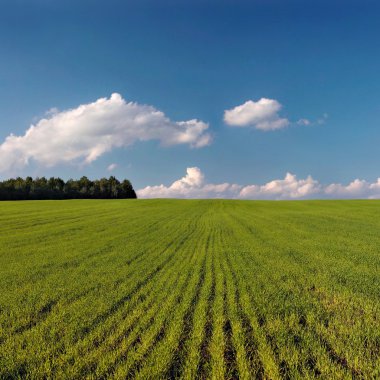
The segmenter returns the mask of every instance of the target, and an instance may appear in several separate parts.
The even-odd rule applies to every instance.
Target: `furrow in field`
[[[362,300],[358,299],[352,304],[343,296],[336,294],[330,294],[314,287],[305,293],[306,302],[309,302],[314,313],[314,318],[308,320],[305,328],[314,338],[318,343],[316,348],[323,352],[319,353],[325,362],[329,360],[332,363],[341,368],[353,378],[359,379],[375,377],[380,360],[380,350],[379,346],[376,342],[376,330],[378,335],[378,329],[376,329],[377,320],[376,315]],[[347,341],[352,340],[355,333],[358,334],[356,344],[365,348],[365,350],[361,349],[361,354],[359,358],[354,350],[347,350]],[[365,331],[363,328],[363,322],[355,321],[355,317],[359,317],[366,321]],[[350,325],[350,333],[346,330],[346,325]],[[340,309],[339,315],[335,312]]]
[[[115,302],[106,310],[102,313],[97,315],[90,324],[82,328],[79,334],[83,336],[88,334],[98,326],[102,324],[110,317],[123,307],[126,302],[152,279],[159,274],[166,265],[173,259],[173,255],[169,255],[153,270],[147,275],[145,275],[145,278],[141,279],[141,272],[137,273],[136,279],[132,276],[134,273],[130,273],[131,279],[130,284],[134,286],[129,290],[128,294],[124,295]],[[37,311],[35,316],[32,316],[32,318],[26,325],[22,325],[14,330],[10,338],[14,340],[14,333],[19,334],[23,334],[24,332],[37,326],[38,323],[44,322],[56,303],[56,301],[51,301],[46,305],[52,305],[49,307],[42,307],[41,312]],[[83,292],[79,299],[89,295],[88,292]],[[79,300],[76,297],[74,303]],[[166,247],[164,251],[168,250]],[[65,304],[66,308],[69,306]]]
[[[267,337],[262,328],[262,318],[257,313],[251,293],[249,284],[252,280],[243,275],[243,265],[238,266],[234,263],[236,259],[229,261],[232,274],[232,280],[237,290],[236,295],[236,302],[239,309],[240,317],[244,327],[247,345],[247,350],[251,359],[252,367],[256,374],[256,378],[265,377],[263,378],[280,379],[276,356],[267,341]]]
[[[301,322],[294,327],[283,325],[284,321],[279,326],[276,321],[278,333],[268,331],[270,320],[266,321],[265,315],[259,318],[259,326],[265,333],[265,338],[271,348],[276,362],[279,363],[279,372],[282,377],[291,377],[295,376],[293,372],[298,370],[291,369],[284,355],[284,351],[286,351],[294,356],[297,363],[302,361],[304,365],[302,368],[309,372],[309,376],[313,377],[316,375],[324,374],[330,376],[341,378],[345,378],[347,373],[334,367],[333,363],[323,350],[323,346],[316,336],[314,332],[304,328]],[[256,293],[256,289],[250,285],[250,301],[255,308],[265,310],[265,300],[252,296]],[[303,339],[307,343],[305,348],[300,352],[296,345],[300,344]],[[278,336],[286,336],[290,339],[280,345],[278,341]],[[304,372],[301,374],[297,375],[306,377],[308,373]],[[271,277],[268,273],[267,281],[271,281]],[[242,265],[249,265],[245,261]],[[304,355],[304,359],[301,359],[300,355]],[[298,365],[295,362],[294,366]]]
[[[120,373],[123,371],[126,377],[135,361],[142,355],[144,355],[154,341],[159,332],[162,327],[162,321],[165,321],[168,313],[170,315],[169,309],[177,302],[183,287],[185,287],[190,275],[190,268],[194,265],[190,263],[197,259],[194,254],[190,254],[187,255],[191,257],[191,261],[187,268],[185,265],[181,271],[180,282],[175,286],[168,289],[168,297],[166,297],[164,304],[159,305],[159,309],[147,320],[141,322],[135,332],[128,337],[128,339],[134,338],[131,342],[135,344],[128,350],[124,351],[123,355],[124,359],[120,363],[116,370]],[[182,253],[187,254],[187,250]]]
[[[240,318],[243,323],[244,328],[246,332],[246,340],[253,349],[252,351],[253,357],[251,361],[257,377],[262,376],[265,378],[277,379],[281,378],[278,363],[278,359],[267,340],[266,334],[262,328],[261,317],[257,314],[257,310],[254,306],[253,292],[250,285],[254,283],[250,269],[251,264],[249,261],[241,262],[240,257],[245,255],[238,252],[239,242],[233,243],[235,223],[234,222],[228,226],[231,228],[229,232],[229,244],[234,246],[234,253],[233,260],[229,259],[232,253],[226,252],[226,259],[231,272],[231,281],[237,291],[236,296],[236,302],[239,308]],[[240,240],[245,239],[241,236],[238,236]]]
[[[169,289],[168,295],[165,300],[160,306],[159,309],[153,312],[148,320],[142,323],[132,336],[133,340],[119,361],[117,366],[113,375],[114,378],[127,377],[131,377],[134,372],[139,368],[149,354],[160,341],[164,338],[166,326],[167,326],[172,311],[182,299],[182,294],[185,290],[191,278],[191,273],[187,271],[186,276],[183,272],[181,278],[181,283]]]
[[[261,325],[260,318],[257,314],[256,308],[253,306],[252,291],[249,286],[250,278],[245,276],[241,276],[242,268],[240,268],[241,272],[238,274],[239,268],[235,268],[235,272],[237,279],[237,285],[241,291],[240,296],[242,310],[241,312],[245,320],[250,322],[250,328],[248,328],[253,334],[254,339],[257,345],[257,352],[259,360],[263,367],[264,377],[268,377],[272,379],[280,379],[280,374],[278,366],[278,360],[276,353],[268,342],[268,338]]]
[[[130,202],[29,202],[3,205],[1,217],[0,268],[0,378],[68,378],[72,379],[125,378],[174,378],[227,379],[231,378],[294,379],[374,379],[380,377],[379,286],[377,271],[379,265],[378,202],[254,202],[153,200]]]
[[[33,311],[30,317],[30,320],[25,322],[26,323],[14,327],[14,331],[9,331],[10,335],[21,333],[33,327],[38,323],[43,320],[47,313],[39,313],[37,308],[37,311]],[[81,255],[84,256],[81,260],[86,259],[93,258],[95,263],[99,264],[101,253],[105,253],[109,256],[107,252],[112,248],[108,246],[100,249],[96,249],[91,253],[87,255]],[[38,287],[38,281],[46,281],[45,275],[41,277],[41,272],[33,272],[33,276],[36,278],[32,282]],[[88,295],[91,290],[96,290],[96,286],[95,288],[90,288],[75,295],[71,301],[75,301],[77,299]],[[73,265],[73,268],[77,268],[81,263],[80,261],[76,262],[74,259],[74,262],[70,262],[70,266]],[[29,284],[25,290],[26,296],[30,291]],[[46,304],[57,303],[57,300],[50,300]],[[166,251],[175,240],[172,240],[167,247],[164,248]],[[41,305],[38,309],[44,310],[46,309],[45,305]],[[52,274],[55,273],[53,269],[49,267],[49,269]],[[64,270],[68,269],[66,263],[64,263]],[[19,289],[18,294],[22,294],[22,289]],[[133,269],[129,274],[130,277],[133,273]],[[87,267],[91,265],[91,263],[87,263]],[[120,252],[116,252],[117,255],[120,255]],[[113,243],[115,247],[117,243]],[[15,316],[12,322],[14,323]],[[69,297],[67,301],[70,301]],[[145,255],[147,254],[145,250]],[[163,252],[158,252],[159,254]],[[30,284],[30,281],[27,282]]]
[[[251,259],[254,257],[246,251],[242,246],[244,254],[236,253],[234,264],[241,268],[235,271],[235,276],[239,278],[242,274],[242,282],[239,286],[239,289],[243,290],[241,299],[243,308],[243,314],[245,313],[250,321],[252,329],[256,334],[256,338],[258,346],[258,353],[264,368],[264,376],[269,376],[271,378],[289,378],[291,371],[287,362],[280,354],[280,352],[276,337],[266,330],[265,304],[266,300],[258,297],[259,292],[256,291],[256,287],[261,283],[259,277],[253,282],[249,280],[253,273],[251,268],[252,264]],[[269,283],[272,276],[262,271],[266,269],[262,266],[260,276],[266,276]],[[244,237],[240,236],[241,240],[248,239],[249,242],[249,237]],[[265,315],[260,315],[259,309],[263,311]],[[292,349],[291,345],[288,345],[288,352]],[[240,265],[238,264],[241,259],[243,259]],[[245,288],[243,287],[245,282]]]
[[[214,252],[215,256],[215,297],[212,309],[212,326],[213,326],[211,339],[209,347],[210,357],[210,367],[209,378],[214,379],[224,379],[226,374],[225,352],[226,348],[226,343],[224,331],[225,324],[226,322],[224,312],[225,287],[224,285],[225,281],[221,265],[221,259],[215,250]]]
[[[300,365],[296,363],[292,364],[294,369],[290,368],[286,360],[279,359],[280,351],[289,353],[295,357],[297,362],[303,362],[303,368],[309,371],[310,377],[320,373],[324,373],[328,376],[334,376],[343,377],[347,374],[346,370],[349,369],[353,378],[359,374],[349,368],[345,360],[327,349],[325,352],[321,352],[321,348],[328,346],[327,342],[322,340],[307,325],[306,329],[303,322],[292,327],[288,327],[283,324],[276,327],[284,331],[275,334],[266,332],[267,340],[270,344],[280,364],[280,373],[285,376],[289,373],[298,372],[297,367]],[[316,316],[320,314],[320,309],[315,309],[316,305],[312,305],[303,293],[296,296],[302,299],[301,304],[304,309],[308,308],[313,309]],[[277,336],[287,336],[293,340],[277,344]],[[275,283],[277,279],[273,278],[273,273],[268,273],[267,278],[270,283]],[[340,365],[343,370],[343,372],[336,368],[333,363]],[[304,340],[306,346],[301,350],[301,345]],[[242,241],[249,241],[249,237],[245,237]],[[266,262],[265,258],[261,256],[261,262]],[[249,262],[245,261],[244,266],[249,265]],[[301,314],[300,320],[306,320]],[[287,347],[286,351],[282,351],[284,346]],[[297,291],[297,287],[293,287],[293,291]],[[265,307],[262,303],[259,307]],[[306,376],[305,371],[302,376]],[[256,292],[252,290],[253,294]],[[256,302],[259,300],[256,298]]]
[[[75,351],[70,353],[70,358],[80,358],[79,364],[82,367],[77,371],[74,365],[70,372],[74,373],[85,373],[85,369],[90,367],[99,372],[101,367],[114,366],[118,356],[122,357],[122,352],[129,348],[126,344],[127,339],[135,333],[144,320],[150,320],[154,316],[161,304],[167,296],[167,288],[174,284],[175,287],[182,273],[183,267],[187,265],[189,257],[182,258],[179,254],[175,261],[161,275],[157,281],[150,281],[140,292],[136,294],[128,305],[129,306],[113,319],[109,319],[106,324],[101,325],[88,339],[83,341],[83,344],[77,345]]]
[[[45,256],[52,256],[50,260],[43,265],[40,265],[40,269],[27,272],[27,276],[23,277],[27,293],[30,282],[37,284],[46,282],[49,276],[54,276],[57,270],[61,270],[75,269],[81,266],[89,266],[93,263],[85,262],[90,259],[94,262],[98,262],[101,256],[105,256],[104,259],[113,254],[113,251],[124,244],[129,242],[129,237],[133,237],[132,243],[132,247],[137,248],[138,253],[127,259],[126,264],[130,264],[143,253],[150,252],[150,248],[146,243],[146,235],[147,231],[151,237],[151,241],[155,241],[157,237],[161,237],[158,232],[152,233],[155,230],[149,227],[158,223],[165,226],[169,220],[173,224],[173,216],[166,213],[163,216],[161,211],[155,217],[160,219],[152,224],[141,222],[135,226],[128,223],[129,229],[125,231],[125,222],[124,218],[120,216],[109,221],[103,219],[103,214],[99,213],[96,218],[87,219],[82,216],[80,219],[81,223],[75,231],[80,231],[78,240],[72,235],[66,225],[60,226],[61,217],[54,221],[54,229],[48,231],[44,230],[43,240],[44,246],[38,245],[38,249],[34,252],[40,256],[41,249],[45,246],[49,247],[49,242],[45,238],[52,235],[58,228],[59,234],[58,246],[57,243],[57,238],[52,239],[55,247],[54,252],[47,250],[44,253],[44,262],[46,261]],[[26,239],[25,234],[19,231],[18,235],[22,237],[21,241],[29,247],[36,241]],[[109,231],[112,225],[111,233],[98,234],[99,226],[107,225]],[[94,239],[89,240],[88,236],[96,232],[98,240],[102,241],[102,246],[101,248],[96,244]],[[19,293],[22,293],[22,283],[18,275]],[[33,251],[27,255],[29,261],[33,256]],[[147,248],[144,250],[138,249],[142,246]],[[65,254],[64,255],[58,254],[62,250]],[[34,236],[37,241],[39,236]],[[79,245],[83,249],[77,249]],[[128,254],[128,249],[124,252]],[[149,245],[153,248],[153,244]],[[29,225],[29,230],[32,230]],[[57,259],[62,260],[57,262]]]
[[[226,302],[228,317],[231,327],[231,331],[230,344],[233,344],[236,361],[236,370],[238,370],[238,377],[236,373],[232,373],[230,377],[233,378],[239,377],[241,379],[250,379],[254,374],[256,379],[262,378],[262,365],[257,356],[255,362],[250,358],[255,351],[248,353],[248,349],[256,342],[248,341],[247,336],[247,332],[244,328],[244,323],[242,316],[241,307],[239,297],[239,291],[233,277],[231,264],[227,252],[225,252],[225,266],[224,270],[226,274],[227,286],[227,295]],[[253,338],[252,334],[249,338]],[[251,367],[253,363],[255,367]]]
[[[212,317],[212,309],[214,304],[215,296],[216,281],[215,272],[215,257],[214,252],[211,251],[209,254],[212,258],[212,265],[211,270],[212,282],[210,291],[209,295],[207,299],[207,306],[205,318],[205,324],[203,330],[203,337],[199,349],[195,351],[194,356],[200,355],[199,362],[197,367],[197,371],[194,377],[198,378],[203,379],[207,378],[211,370],[210,365],[211,361],[210,344],[213,330]],[[189,374],[194,374],[190,369]],[[187,374],[186,368],[185,370],[184,374]],[[188,378],[191,379],[190,375]]]
[[[234,379],[239,377],[237,361],[237,355],[236,348],[233,341],[233,331],[232,324],[228,310],[228,303],[227,294],[228,290],[226,277],[223,284],[224,288],[224,297],[223,301],[224,305],[224,321],[223,330],[225,343],[224,356],[224,360],[226,369],[225,378],[228,379]],[[224,269],[222,269],[224,276],[225,274]]]
[[[87,338],[83,341],[85,345],[79,346],[82,351],[81,357],[86,346],[91,345],[91,341],[96,341],[98,349],[94,351],[89,351],[88,355],[95,358],[94,360],[89,360],[91,367],[97,367],[92,363],[96,360],[96,352],[102,353],[101,367],[105,367],[106,360],[111,360],[111,368],[118,359],[118,355],[122,356],[124,351],[128,348],[127,342],[133,343],[133,337],[139,329],[144,321],[151,321],[161,301],[165,299],[166,289],[174,277],[176,283],[181,272],[173,273],[176,270],[179,263],[179,270],[182,264],[188,260],[188,256],[181,257],[181,248],[185,239],[181,239],[180,243],[177,247],[177,254],[171,253],[171,256],[175,258],[165,270],[155,279],[153,278],[134,295],[137,305],[129,302],[126,309],[110,318],[104,323],[99,325],[91,338],[89,343]],[[114,347],[109,353],[107,347]],[[107,326],[109,326],[109,334],[105,334],[107,331]],[[144,317],[141,319],[142,313]],[[117,322],[122,320],[122,323]]]
[[[198,284],[197,285],[196,292],[190,302],[190,304],[187,309],[186,309],[181,322],[182,324],[182,329],[179,336],[177,341],[173,340],[176,345],[166,372],[164,376],[166,378],[177,378],[181,376],[184,358],[184,347],[188,340],[192,329],[192,325],[195,313],[201,296],[203,296],[204,290],[208,283],[205,284],[205,280],[207,269],[204,267],[202,267]]]
[[[197,258],[198,262],[193,268],[189,268],[191,273],[186,292],[182,293],[177,301],[177,306],[170,317],[166,319],[166,322],[164,326],[162,339],[153,346],[153,350],[144,358],[144,362],[137,362],[133,372],[135,372],[135,377],[143,379],[147,378],[152,371],[159,377],[165,376],[170,368],[171,363],[179,343],[179,339],[182,331],[186,314],[190,311],[193,306],[192,304],[196,301],[197,295],[201,290],[204,284],[205,275],[206,255],[198,254],[205,242],[204,239],[198,239],[198,243],[196,248],[198,252]]]
[[[115,307],[115,303],[106,311],[107,315],[103,314],[101,319],[99,319],[99,315],[96,320],[97,324],[95,325],[90,325],[94,328],[97,326],[101,326],[107,319],[116,313],[117,315],[118,310],[121,310],[125,302],[120,303],[120,299],[116,301],[116,309]],[[169,253],[169,256],[165,258],[161,263],[157,265],[156,269],[151,272],[146,278],[152,279],[153,276],[158,274],[162,269],[164,265],[168,263],[173,255]],[[54,350],[45,355],[54,356],[58,353],[62,352],[64,341],[56,342],[56,344],[50,347],[49,350]],[[141,279],[141,273],[136,273],[136,281],[132,278],[130,282],[132,284],[138,282],[137,288],[141,288],[142,283],[138,281],[139,275]],[[88,325],[87,327],[81,329],[80,335],[85,337],[94,329],[88,329]],[[184,238],[179,242],[179,247],[183,245],[184,240],[186,240],[186,234]],[[27,337],[26,335],[23,339],[28,339],[29,344],[31,344],[30,337],[29,333]],[[127,300],[123,295],[123,301],[129,301],[129,295]],[[17,345],[16,347],[13,343],[11,349],[16,349]],[[30,331],[38,333],[38,331],[34,329]],[[32,354],[33,350],[28,353]],[[80,310],[77,306],[76,310]],[[112,313],[108,313],[111,309]],[[189,234],[192,231],[187,231]],[[21,352],[19,349],[17,353]],[[107,318],[102,318],[105,316]]]
[[[212,244],[213,236],[213,229],[209,228],[208,235],[205,247],[201,247],[197,254],[202,254],[206,255],[206,260],[205,267],[202,268],[204,280],[204,287],[198,287],[196,295],[184,317],[182,333],[179,339],[178,345],[168,371],[165,376],[167,378],[176,378],[193,379],[196,377],[200,363],[200,359],[202,351],[200,347],[204,339],[207,320],[208,303],[212,290],[213,268],[213,256],[209,248]]]
[[[128,353],[133,351],[138,346],[141,341],[141,335],[154,324],[154,320],[162,308],[166,308],[167,304],[171,302],[172,299],[170,290],[180,285],[181,276],[178,274],[170,273],[166,282],[163,287],[157,287],[154,298],[152,303],[148,305],[145,309],[139,306],[137,318],[134,318],[134,323],[127,329],[123,335],[118,332],[116,341],[111,338],[111,346],[107,346],[107,351],[101,350],[98,355],[94,354],[94,361],[97,361],[94,371],[98,377],[106,377],[112,374],[118,366],[122,365],[129,354]],[[112,343],[114,340],[114,347],[112,347]],[[126,321],[122,321],[122,326]]]
[[[237,259],[235,255],[231,261],[230,252],[225,252],[226,265],[228,272],[228,278],[230,290],[229,297],[229,305],[231,313],[235,322],[234,326],[236,331],[235,338],[235,343],[238,353],[239,373],[241,378],[249,378],[262,379],[264,374],[264,368],[258,353],[259,346],[257,340],[256,335],[252,327],[249,319],[241,303],[241,289],[238,282],[233,262]],[[224,244],[228,247],[229,240],[225,240]],[[225,234],[227,236],[227,230]]]
[[[119,310],[124,307],[127,302],[135,294],[149,282],[154,280],[154,279],[163,269],[170,261],[174,259],[175,255],[170,255],[161,263],[142,280],[138,280],[135,286],[130,290],[128,294],[124,295],[115,302],[104,312],[100,314],[94,319],[90,325],[82,329],[81,334],[86,334],[90,332],[97,326],[105,322],[104,321],[112,316]]]

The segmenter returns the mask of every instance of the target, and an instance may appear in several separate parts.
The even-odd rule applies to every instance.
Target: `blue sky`
[[[94,178],[113,174],[120,178],[129,178],[137,189],[150,185],[169,184],[184,176],[187,168],[198,167],[207,179],[202,182],[217,184],[261,185],[277,179],[283,179],[288,172],[304,180],[309,175],[324,186],[333,183],[347,185],[356,178],[374,184],[379,176],[380,62],[380,3],[372,1],[107,1],[1,0],[0,5],[0,145],[0,156],[5,163],[0,168],[2,178],[18,175],[77,177],[84,175]],[[31,124],[38,125],[41,119],[59,117],[62,112],[95,102],[99,98],[109,98],[116,92],[127,102],[135,102],[141,105],[149,105],[164,113],[171,123],[167,128],[177,128],[175,122],[196,119],[209,125],[206,133],[212,135],[212,141],[197,148],[191,147],[194,142],[165,144],[166,135],[157,137],[156,131],[146,142],[137,137],[119,146],[114,144],[94,159],[86,161],[84,157],[49,162],[48,150],[57,152],[52,136],[45,138],[45,129],[30,143],[24,144],[22,152],[18,141],[4,146],[5,139],[11,134],[22,137]],[[224,120],[224,111],[233,109],[250,100],[256,104],[262,98],[273,100],[283,107],[269,118],[287,119],[288,125],[275,130],[260,130],[254,122],[239,127],[228,125]],[[74,121],[71,138],[80,140],[84,134],[74,132],[82,127]],[[21,154],[28,158],[22,164],[12,165]],[[307,119],[310,125],[297,125],[299,119]],[[66,127],[62,120],[57,127],[62,134]],[[111,172],[106,168],[111,164],[118,165]],[[72,149],[66,142],[59,148]],[[53,107],[57,110],[47,115]]]

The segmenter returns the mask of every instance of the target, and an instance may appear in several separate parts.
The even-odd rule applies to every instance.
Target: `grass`
[[[286,202],[203,200],[77,200],[69,201],[0,202],[0,379],[66,378],[70,379],[125,378],[148,379],[152,378],[269,379],[348,378],[363,379],[380,378],[380,201],[316,201]]]

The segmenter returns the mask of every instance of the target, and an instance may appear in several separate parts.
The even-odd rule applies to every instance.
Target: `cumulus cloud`
[[[284,179],[279,179],[271,181],[264,185],[250,185],[243,187],[239,194],[239,198],[256,199],[296,199],[309,198],[319,193],[321,189],[319,183],[310,176],[305,179],[299,179],[293,174],[287,173]]]
[[[283,179],[277,179],[262,185],[255,184],[243,186],[242,185],[226,183],[214,184],[206,183],[204,175],[199,168],[195,167],[187,168],[187,172],[185,176],[168,186],[162,184],[157,186],[148,186],[137,191],[137,195],[141,198],[221,198],[244,199],[270,199],[274,200],[311,199],[370,198],[380,198],[380,177],[376,182],[372,183],[357,179],[347,185],[337,184],[323,185],[310,176],[299,180],[295,174],[287,173]]]
[[[282,105],[278,101],[273,99],[261,98],[260,100],[256,101],[249,100],[243,104],[235,107],[229,110],[225,110],[224,115],[224,119],[225,123],[231,126],[242,127],[250,126],[260,130],[266,131],[284,128],[290,124],[289,120],[285,118],[281,118],[278,113],[282,109]]]
[[[112,171],[114,170],[119,166],[115,163],[110,164],[107,168],[107,170],[111,172]]]
[[[227,125],[234,127],[250,127],[264,131],[271,131],[284,128],[292,124],[294,125],[305,126],[320,125],[326,122],[328,116],[325,112],[319,119],[313,121],[307,118],[301,118],[295,122],[291,122],[286,118],[280,117],[279,113],[283,106],[275,99],[262,98],[257,101],[249,100],[243,104],[224,111],[224,120]]]
[[[380,198],[380,178],[378,178],[376,182],[370,183],[364,180],[356,179],[350,183],[346,186],[339,184],[331,184],[326,187],[325,192],[328,195],[339,198],[345,198],[349,199],[354,198]]]
[[[240,190],[241,186],[226,183],[214,185],[205,183],[204,175],[198,167],[189,167],[187,171],[186,175],[180,179],[174,182],[169,187],[162,184],[157,186],[148,186],[137,191],[138,197],[143,198],[222,198],[229,197],[233,198],[236,193]]]
[[[211,135],[207,133],[208,123],[194,119],[176,122],[172,121],[162,112],[151,106],[126,101],[119,94],[115,93],[109,98],[101,98],[94,102],[61,112],[56,109],[49,110],[46,116],[28,129],[23,136],[9,135],[0,146],[0,172],[20,169],[26,166],[31,161],[49,167],[61,163],[91,163],[105,153],[115,148],[128,146],[138,141],[157,140],[164,146],[186,144],[194,148],[200,148],[211,143]]]

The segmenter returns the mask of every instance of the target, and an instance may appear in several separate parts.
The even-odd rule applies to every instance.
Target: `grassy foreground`
[[[178,378],[248,379],[309,378],[380,378],[380,201],[336,201],[262,202],[211,200],[196,201],[166,200],[83,200],[77,201],[0,202],[0,378],[65,378],[69,379],[96,378],[135,378],[139,379]]]

